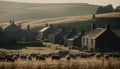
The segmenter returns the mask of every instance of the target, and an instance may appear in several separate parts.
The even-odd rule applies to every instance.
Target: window
[[[93,39],[91,39],[91,45],[95,44],[93,43]]]
[[[85,42],[85,38],[83,38],[83,44]]]
[[[86,37],[86,44],[88,44],[88,39]]]

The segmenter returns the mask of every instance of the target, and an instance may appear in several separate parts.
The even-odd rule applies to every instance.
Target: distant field
[[[75,27],[79,29],[84,29],[89,28],[91,23],[92,15],[85,15],[83,16],[76,16],[62,17],[55,18],[41,19],[42,20],[37,19],[27,20],[19,21],[15,21],[16,24],[21,25],[22,28],[25,29],[26,29],[27,25],[30,25],[31,28],[38,30],[41,28],[39,27],[43,27],[46,23],[51,24],[58,25],[67,26],[65,27],[71,26],[71,28]],[[98,18],[104,17],[104,18],[108,17],[106,18],[119,18],[120,16],[120,12],[114,12],[112,13],[98,14],[95,16]],[[4,28],[8,25],[10,24],[7,22],[2,22],[1,21],[0,26]]]
[[[76,3],[78,4],[73,3],[69,4],[44,4],[40,3],[34,4],[36,3],[22,3],[12,2],[0,1],[0,22],[7,21],[11,19],[13,20],[20,21],[26,20],[37,19],[43,19],[52,18],[61,17],[72,16],[83,15],[87,15],[94,14],[99,6],[93,5],[82,3]]]

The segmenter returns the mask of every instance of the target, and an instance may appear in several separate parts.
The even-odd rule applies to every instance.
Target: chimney
[[[92,18],[92,23],[95,23],[96,19],[95,13]]]
[[[85,30],[81,30],[81,35],[84,35],[85,34]]]
[[[13,19],[12,24],[14,24],[14,20]]]
[[[96,17],[94,13],[92,19],[95,19]]]
[[[110,31],[111,29],[110,30],[110,25],[108,24],[105,25],[106,30]]]
[[[48,23],[47,24],[46,22],[45,27],[48,27]]]
[[[10,19],[9,24],[12,24],[12,21]]]
[[[50,27],[53,27],[53,24],[50,24]]]
[[[96,26],[93,22],[91,25],[91,30],[96,29]]]
[[[29,32],[30,28],[30,25],[27,25],[27,29]]]

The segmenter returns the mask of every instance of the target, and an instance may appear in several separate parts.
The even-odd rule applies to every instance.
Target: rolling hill
[[[87,4],[88,3],[62,3],[64,4],[58,3],[57,4],[53,3],[49,4],[45,3],[24,3],[14,2],[4,1],[0,1],[0,22],[2,22],[10,20],[10,19],[18,21],[34,19],[40,19],[53,18],[60,17],[73,16],[84,15],[88,15],[96,13],[96,11],[99,6]]]
[[[34,19],[28,20],[18,21],[14,22],[18,25],[19,25],[24,29],[26,29],[27,25],[30,25],[31,28],[35,30],[38,30],[42,27],[47,23],[50,24],[54,24],[54,26],[61,26],[59,25],[64,26],[70,28],[74,28],[74,27],[78,29],[78,30],[85,29],[87,30],[90,29],[90,26],[92,22],[91,18],[92,20],[92,15],[84,15],[82,16],[75,16],[61,17],[55,18],[41,19]],[[97,20],[101,22],[97,22],[95,23],[101,25],[101,23],[103,28],[105,26],[103,25],[110,22],[115,30],[116,27],[116,29],[120,29],[120,23],[119,25],[120,18],[119,20],[120,17],[120,12],[111,12],[113,13],[98,14],[96,14],[96,18],[99,19]],[[2,22],[1,24],[0,22],[0,27],[3,27],[4,28],[8,25],[10,24],[7,22]],[[114,20],[118,20],[115,24],[114,21]],[[103,18],[105,19],[103,20],[98,20],[102,18]],[[106,19],[107,17],[107,21]],[[99,27],[101,27],[100,25]]]

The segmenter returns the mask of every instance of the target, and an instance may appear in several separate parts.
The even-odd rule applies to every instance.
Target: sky
[[[24,2],[37,3],[87,3],[92,4],[105,6],[109,4],[112,4],[115,9],[116,6],[120,6],[120,0],[0,0],[1,1],[11,1],[20,2]]]

